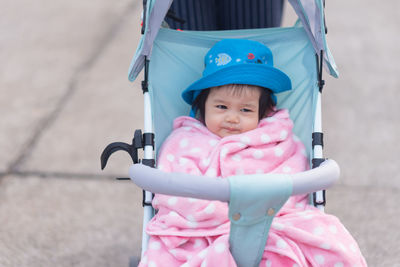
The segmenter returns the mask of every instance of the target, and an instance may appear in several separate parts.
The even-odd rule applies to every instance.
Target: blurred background
[[[141,1],[126,0],[112,1],[99,0],[95,2],[50,0],[28,1],[0,0],[0,266],[128,266],[129,257],[140,255],[142,209],[141,204],[141,191],[132,182],[114,181],[113,177],[125,177],[131,161],[123,152],[113,155],[105,171],[100,170],[100,154],[107,144],[116,141],[130,142],[135,129],[143,127],[143,100],[139,78],[133,83],[128,82],[127,75],[129,66],[140,37],[140,25]],[[323,95],[323,125],[325,136],[325,156],[337,160],[342,170],[340,182],[327,192],[328,201],[326,211],[337,216],[354,236],[370,266],[400,266],[400,230],[398,202],[400,198],[400,165],[397,139],[400,135],[398,95],[400,66],[397,61],[400,57],[399,43],[400,1],[326,0],[326,15],[328,30],[328,42],[340,72],[340,79],[334,79],[325,74],[326,84]],[[283,25],[292,26],[297,18],[290,5],[285,3]]]

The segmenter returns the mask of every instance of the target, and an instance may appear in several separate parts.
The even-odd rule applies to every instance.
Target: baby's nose
[[[226,117],[226,121],[230,123],[239,123],[240,119],[239,120],[239,115],[235,112],[229,112]]]

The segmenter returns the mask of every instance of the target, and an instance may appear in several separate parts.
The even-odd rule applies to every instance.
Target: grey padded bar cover
[[[228,202],[230,198],[230,192],[228,179],[215,178],[178,173],[168,173],[140,164],[135,164],[130,167],[129,171],[129,175],[132,181],[138,186],[150,192],[178,196],[221,201]],[[292,180],[293,188],[292,195],[299,195],[306,194],[321,190],[326,189],[332,186],[340,176],[340,170],[338,165],[333,159],[328,159],[317,168],[294,174],[288,175]],[[263,174],[267,177],[275,174]]]

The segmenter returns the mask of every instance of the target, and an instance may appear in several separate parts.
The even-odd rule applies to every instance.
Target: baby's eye
[[[246,108],[242,108],[241,111],[244,112],[253,112],[253,110],[251,109]]]
[[[223,105],[216,105],[216,108],[221,109],[227,109],[227,106]]]

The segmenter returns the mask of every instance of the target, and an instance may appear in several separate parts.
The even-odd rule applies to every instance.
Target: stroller
[[[294,27],[278,28],[283,1],[220,1],[232,6],[224,11],[232,13],[228,22],[221,19],[217,22],[209,14],[216,11],[205,4],[218,1],[177,1],[167,0],[160,1],[150,0],[143,0],[143,15],[142,36],[129,70],[129,80],[134,81],[143,68],[144,78],[142,85],[144,96],[144,133],[137,129],[131,145],[120,142],[113,143],[106,147],[101,156],[101,164],[104,169],[111,154],[119,150],[123,150],[129,153],[134,163],[143,163],[133,165],[130,170],[130,178],[139,186],[148,191],[143,191],[143,200],[144,212],[143,223],[142,256],[147,247],[149,238],[145,231],[147,223],[155,215],[151,204],[153,193],[158,193],[215,200],[215,195],[201,190],[197,191],[196,187],[207,182],[205,177],[199,182],[200,177],[190,176],[184,178],[192,181],[193,188],[180,190],[181,179],[172,175],[157,174],[158,170],[142,170],[140,165],[155,167],[157,150],[171,131],[173,118],[189,114],[190,108],[180,97],[181,91],[200,76],[203,69],[203,58],[208,49],[219,40],[228,38],[249,39],[267,44],[275,56],[275,65],[290,76],[294,87],[291,91],[278,94],[278,108],[289,109],[294,125],[293,131],[302,141],[313,169],[299,174],[295,179],[285,177],[291,181],[281,187],[291,187],[289,191],[277,189],[275,193],[262,193],[245,205],[263,202],[263,209],[267,209],[278,201],[285,202],[290,195],[309,193],[311,203],[323,211],[325,203],[325,190],[339,177],[339,168],[333,160],[324,160],[323,155],[323,137],[321,123],[321,95],[324,84],[322,73],[324,67],[330,75],[337,77],[338,73],[325,39],[326,30],[323,0],[289,0],[299,18]],[[258,266],[259,254],[250,252],[258,249],[247,249],[252,246],[251,240],[230,243],[231,252],[239,266]],[[259,13],[268,7],[273,11],[267,20]],[[231,10],[234,5],[249,9],[239,14]],[[144,149],[143,159],[138,159],[138,149]],[[268,228],[271,224],[273,216],[264,225]],[[229,203],[229,196],[218,196]],[[136,266],[138,260],[133,259],[130,266]],[[248,184],[249,190],[255,185]],[[230,185],[220,184],[221,188]],[[263,241],[265,246],[267,234]]]

